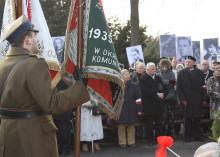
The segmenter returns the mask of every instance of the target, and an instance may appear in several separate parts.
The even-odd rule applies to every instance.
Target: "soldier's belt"
[[[0,110],[0,115],[5,117],[14,118],[29,118],[38,116],[47,115],[49,114],[47,113],[46,113],[42,110],[29,111],[17,112],[4,110]]]

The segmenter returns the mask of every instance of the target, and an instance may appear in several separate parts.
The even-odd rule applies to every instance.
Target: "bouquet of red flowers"
[[[174,85],[176,84],[176,80],[175,79],[173,80],[169,80],[169,84],[170,83]]]

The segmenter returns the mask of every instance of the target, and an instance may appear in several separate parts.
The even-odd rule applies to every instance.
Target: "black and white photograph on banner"
[[[176,40],[175,42],[176,38],[175,35],[160,35],[160,58],[165,57],[169,58],[170,57],[176,57]]]
[[[220,55],[217,55],[216,57],[216,61],[220,63]]]
[[[143,55],[142,46],[140,45],[135,46],[127,47],[126,50],[127,55],[129,64],[131,68],[134,68],[134,66],[136,62],[140,62],[144,63],[144,59]]]
[[[52,37],[53,43],[57,57],[57,58],[60,64],[61,63],[63,62],[63,57],[64,47],[65,37],[63,36],[58,36],[56,37]]]
[[[204,60],[209,60],[207,61],[215,60],[217,59],[217,55],[220,55],[219,53],[218,46],[218,38],[210,38],[208,39],[203,39],[203,50]]]
[[[193,53],[193,57],[196,58],[196,64],[200,64],[201,62],[201,60],[200,55],[201,57],[200,48],[200,41],[192,41],[192,47]]]
[[[192,53],[192,44],[191,37],[189,36],[178,36],[177,38],[176,36],[176,40],[177,54],[177,62],[180,63],[185,62],[185,58],[186,56],[190,56],[194,55]]]

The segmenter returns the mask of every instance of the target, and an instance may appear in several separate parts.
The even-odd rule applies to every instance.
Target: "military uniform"
[[[49,114],[58,114],[70,110],[83,103],[89,100],[89,96],[82,82],[76,81],[75,84],[69,86],[66,90],[58,91],[57,88],[51,86],[50,76],[48,66],[45,61],[34,56],[30,56],[19,65],[10,77],[10,78],[1,99],[0,108],[1,110],[14,111],[12,112],[31,111],[42,110],[48,114],[26,118],[13,118],[5,116],[0,116],[0,157],[58,157],[56,137],[56,128],[52,120],[52,116]],[[28,50],[20,47],[12,47],[5,59],[0,61],[0,87],[2,87],[13,66],[22,58],[30,53]]]

